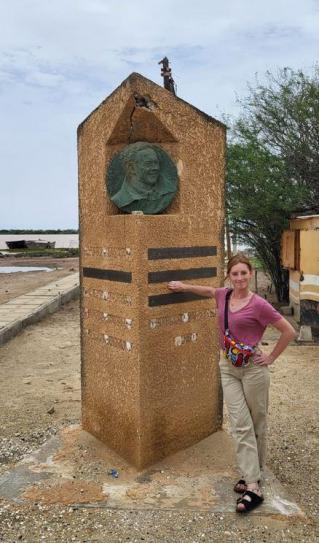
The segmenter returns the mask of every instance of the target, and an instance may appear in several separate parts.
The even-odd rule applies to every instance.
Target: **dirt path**
[[[76,510],[65,506],[17,505],[3,501],[0,505],[0,541],[7,543],[22,541],[30,543],[48,542],[120,542],[197,543],[204,541],[272,542],[277,541],[314,542],[319,540],[318,507],[319,498],[318,479],[318,407],[319,351],[317,347],[291,346],[271,369],[272,377],[269,440],[269,466],[307,514],[308,519],[285,522],[281,519],[254,516],[242,518],[232,514],[222,515],[218,514],[169,511]],[[26,453],[34,450],[59,428],[80,421],[80,383],[79,310],[77,302],[72,302],[53,315],[26,330],[0,349],[0,420],[1,434],[0,455],[2,472],[13,466]],[[268,345],[264,349],[270,349],[276,335],[273,330],[267,334]]]

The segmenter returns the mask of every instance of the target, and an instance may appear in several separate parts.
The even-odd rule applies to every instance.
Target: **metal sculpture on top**
[[[175,82],[172,76],[172,71],[169,65],[169,61],[167,57],[165,57],[157,64],[162,64],[161,75],[163,77],[164,87],[166,89],[173,93],[175,96],[176,94],[176,87]]]

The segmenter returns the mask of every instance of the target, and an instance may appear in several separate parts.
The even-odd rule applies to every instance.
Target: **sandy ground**
[[[7,302],[11,299],[22,295],[28,292],[73,273],[79,269],[79,258],[66,258],[64,259],[47,257],[35,258],[30,259],[26,258],[5,257],[0,259],[0,304]],[[31,266],[48,267],[53,269],[49,272],[45,271],[27,272],[1,273],[1,267]]]
[[[30,543],[48,542],[122,542],[197,543],[204,541],[270,542],[275,541],[314,542],[319,540],[318,436],[319,432],[318,411],[319,347],[291,345],[271,369],[272,378],[269,429],[269,466],[306,514],[306,519],[288,519],[260,516],[239,517],[235,514],[218,514],[184,511],[131,511],[99,509],[86,510],[74,509],[61,505],[16,505],[0,500],[0,541],[7,543],[22,541]],[[79,302],[71,302],[55,314],[28,328],[15,338],[0,348],[0,474],[14,466],[25,454],[35,450],[60,428],[80,421],[80,381]],[[270,328],[265,339],[268,344],[263,348],[271,349],[277,333]],[[68,260],[67,268],[73,267]]]

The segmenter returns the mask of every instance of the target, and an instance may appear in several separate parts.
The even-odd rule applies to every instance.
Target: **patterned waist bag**
[[[226,294],[225,302],[224,323],[225,327],[224,340],[224,354],[227,359],[236,367],[244,367],[248,365],[251,360],[251,358],[255,352],[255,347],[245,344],[237,340],[231,333],[229,329],[228,320],[228,309],[229,299],[232,292],[231,288]]]

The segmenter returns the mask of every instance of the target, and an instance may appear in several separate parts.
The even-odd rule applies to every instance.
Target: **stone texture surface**
[[[218,348],[213,301],[208,299],[150,307],[149,296],[168,294],[167,282],[149,283],[149,272],[213,267],[217,269],[216,277],[188,280],[192,283],[219,286],[223,279],[223,202],[225,126],[138,74],[133,74],[82,123],[78,129],[81,258],[82,400],[83,427],[138,467],[143,467],[171,453],[194,443],[221,427],[222,406],[217,362]],[[179,177],[179,191],[173,202],[161,216],[123,215],[110,200],[106,192],[105,173],[112,157],[127,144],[143,140],[158,144],[169,154],[177,166]],[[149,248],[216,246],[217,255],[149,260],[148,253]],[[83,270],[87,268],[131,272],[132,282],[111,281],[86,276]]]

